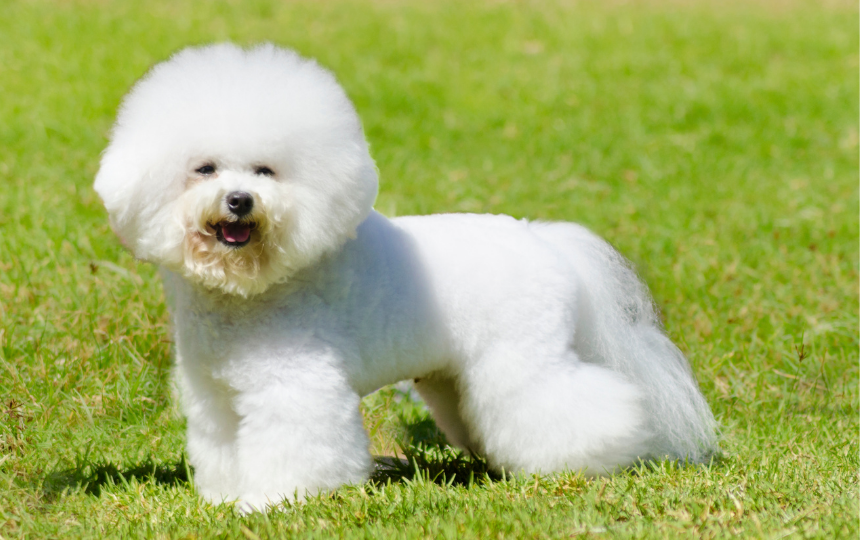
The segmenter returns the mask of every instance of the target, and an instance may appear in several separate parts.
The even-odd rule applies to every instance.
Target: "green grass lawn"
[[[327,1],[126,2],[103,0],[4,0],[0,13],[0,538],[145,536],[159,538],[375,537],[480,538],[732,536],[858,538],[858,37],[857,2],[754,1],[464,2]],[[132,83],[152,65],[185,45],[224,40],[252,43],[268,39],[314,57],[335,72],[359,110],[381,175],[378,209],[387,215],[463,211],[582,222],[609,240],[635,263],[661,308],[667,330],[687,354],[722,427],[723,458],[703,468],[658,463],[606,479],[589,480],[575,474],[505,479],[484,474],[484,465],[434,446],[440,440],[422,407],[388,388],[364,400],[365,417],[378,455],[404,450],[415,466],[383,472],[365,486],[352,486],[267,515],[239,516],[229,505],[211,506],[197,499],[183,457],[184,425],[172,398],[170,327],[156,271],[121,249],[91,184],[119,102]]]

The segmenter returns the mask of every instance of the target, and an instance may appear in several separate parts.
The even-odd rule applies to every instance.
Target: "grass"
[[[104,0],[9,0],[0,4],[0,480],[0,538],[135,537],[171,538],[386,537],[763,537],[857,538],[858,528],[858,11],[856,3],[799,1],[475,2],[334,1],[330,2],[124,2]],[[668,331],[687,353],[722,427],[724,458],[699,469],[660,462],[606,479],[588,480],[574,474],[508,479],[486,475],[484,464],[446,449],[421,406],[390,387],[365,399],[363,407],[376,453],[391,454],[400,442],[412,463],[390,467],[366,485],[347,487],[268,515],[240,516],[228,506],[208,506],[196,497],[183,456],[183,423],[171,399],[169,323],[155,269],[137,262],[118,245],[91,185],[120,97],[147,68],[184,45],[228,39],[247,44],[267,39],[292,47],[333,69],[358,107],[383,180],[377,208],[389,215],[457,211],[507,213],[518,217],[580,221],[610,240],[637,265],[660,304]]]

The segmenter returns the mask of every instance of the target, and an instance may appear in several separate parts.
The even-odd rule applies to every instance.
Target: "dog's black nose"
[[[238,192],[230,192],[226,197],[226,202],[229,210],[234,214],[240,217],[249,214],[253,208],[254,202],[253,198],[250,194],[243,192]]]

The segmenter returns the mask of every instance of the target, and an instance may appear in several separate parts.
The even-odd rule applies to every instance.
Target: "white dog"
[[[244,509],[261,509],[278,501],[365,480],[373,466],[359,408],[360,397],[401,379],[413,379],[449,441],[484,457],[495,469],[542,473],[570,469],[601,475],[650,457],[704,461],[716,449],[715,422],[682,354],[662,332],[648,293],[621,256],[595,235],[575,224],[518,221],[506,216],[448,215],[387,219],[373,210],[378,177],[356,111],[332,75],[312,61],[268,44],[246,51],[230,44],[188,49],[157,66],[126,96],[95,182],[118,235],[137,257],[160,265],[175,326],[177,359],[175,372],[188,425],[188,453],[200,492],[210,501],[241,500]]]

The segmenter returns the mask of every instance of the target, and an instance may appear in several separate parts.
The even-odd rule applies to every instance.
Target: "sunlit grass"
[[[856,3],[775,2],[417,2],[137,2],[33,0],[0,3],[0,488],[0,536],[307,537],[596,537],[749,536],[854,537],[858,536],[858,12]],[[382,180],[377,209],[389,215],[459,211],[505,213],[524,218],[580,221],[608,239],[633,261],[652,289],[670,333],[687,354],[722,426],[724,458],[704,469],[655,464],[608,479],[586,480],[572,473],[549,478],[488,478],[482,464],[435,445],[441,441],[421,407],[390,388],[365,399],[364,410],[375,453],[413,457],[414,464],[266,516],[239,517],[228,505],[213,507],[196,498],[182,458],[184,434],[170,386],[170,327],[155,269],[135,261],[115,240],[91,183],[120,98],[148,67],[185,45],[230,39],[245,44],[267,40],[298,49],[334,71],[358,107]]]

